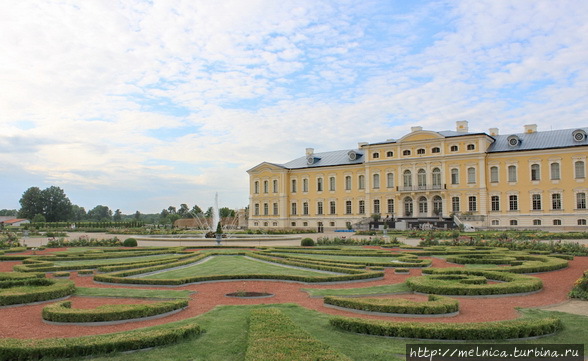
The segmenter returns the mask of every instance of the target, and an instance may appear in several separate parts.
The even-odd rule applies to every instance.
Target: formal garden
[[[419,343],[474,342],[480,344],[588,344],[587,316],[541,309],[572,298],[588,300],[588,251],[585,246],[564,242],[519,240],[515,239],[488,241],[466,236],[442,243],[424,236],[420,246],[410,246],[397,242],[367,242],[361,239],[302,241],[307,247],[235,247],[229,246],[137,247],[133,240],[90,240],[56,241],[34,250],[11,241],[0,253],[0,360],[214,360],[405,360],[405,345]]]

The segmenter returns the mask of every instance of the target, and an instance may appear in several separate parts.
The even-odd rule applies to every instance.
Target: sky
[[[5,0],[0,3],[0,209],[20,209],[19,200],[28,187],[61,187],[72,202],[89,210],[100,204],[126,213],[154,213],[182,203],[209,208],[218,192],[219,207],[242,208],[248,205],[249,181],[247,170],[262,162],[284,163],[304,155],[308,146],[317,152],[356,148],[358,142],[378,142],[406,135],[414,125],[429,130],[455,130],[455,121],[468,120],[470,131],[485,132],[496,126],[501,134],[522,132],[525,124],[538,124],[538,130],[588,127],[588,0],[331,0],[83,0]]]

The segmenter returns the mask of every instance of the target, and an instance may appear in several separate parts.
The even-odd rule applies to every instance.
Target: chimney
[[[420,126],[415,126],[411,127],[411,132],[422,131],[422,127]]]
[[[306,154],[307,158],[308,156],[312,156],[314,153],[314,148],[306,148]]]
[[[466,120],[462,121],[457,121],[456,124],[456,131],[462,133],[467,133],[468,131],[468,121],[464,121]]]
[[[524,125],[524,132],[527,133],[536,133],[537,131],[537,125],[535,124],[530,124],[528,125]]]
[[[499,134],[499,129],[497,128],[490,128],[489,131],[489,135],[494,136],[500,135]]]

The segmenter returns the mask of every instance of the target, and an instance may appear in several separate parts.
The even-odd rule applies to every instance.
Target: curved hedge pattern
[[[346,331],[371,335],[408,338],[452,340],[501,340],[533,337],[549,335],[561,330],[563,326],[561,320],[555,318],[533,319],[523,319],[475,323],[427,323],[405,322],[390,322],[355,318],[337,317],[330,320],[330,324],[339,329]]]
[[[0,290],[0,306],[23,304],[51,300],[60,298],[73,294],[75,290],[75,285],[72,281],[66,280],[43,279],[39,279],[36,281],[40,284],[34,285],[17,286]]]
[[[53,322],[78,323],[115,321],[142,318],[163,314],[184,308],[188,306],[188,300],[179,300],[160,302],[149,304],[119,305],[105,305],[92,309],[71,309],[71,301],[63,301],[44,307],[42,313],[42,319]]]
[[[462,268],[446,268],[442,269],[427,269],[422,272],[430,274],[417,277],[411,277],[406,280],[407,285],[414,291],[418,292],[448,295],[465,295],[469,296],[478,295],[491,295],[523,293],[537,291],[542,288],[542,283],[541,279],[535,277],[505,272],[466,269]],[[489,284],[480,282],[483,278],[491,280],[500,281],[500,283]]]
[[[371,312],[424,315],[453,313],[459,311],[459,301],[446,297],[435,295],[429,295],[428,301],[418,302],[400,298],[352,298],[328,296],[324,297],[324,303],[335,306]]]

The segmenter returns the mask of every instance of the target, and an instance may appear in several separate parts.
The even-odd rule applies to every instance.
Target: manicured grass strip
[[[417,302],[406,299],[398,298],[353,298],[335,297],[329,296],[324,298],[324,303],[330,305],[364,311],[373,312],[423,315],[444,314],[458,312],[459,308],[459,301],[446,297],[435,295],[429,295],[428,301],[421,302]]]
[[[38,279],[38,281],[42,281],[44,284],[27,286],[20,286],[2,289],[0,289],[0,306],[30,303],[51,300],[71,295],[75,290],[75,285],[72,281],[66,280],[42,279]]]
[[[501,340],[534,337],[548,335],[560,331],[563,327],[561,320],[557,318],[529,319],[521,319],[502,321],[471,323],[427,323],[405,322],[388,322],[376,320],[370,320],[355,318],[338,317],[330,319],[331,325],[339,329],[351,332],[381,336],[426,339],[459,340]]]
[[[359,288],[331,289],[307,288],[302,290],[308,293],[312,297],[341,296],[365,296],[381,294],[388,294],[409,292],[413,291],[404,283],[400,283],[398,284],[385,285]]]
[[[335,351],[311,336],[297,326],[280,310],[276,308],[264,308],[251,311],[248,344],[245,361],[257,361],[261,360],[268,361],[288,360],[303,361],[320,360],[324,361],[335,360],[351,360],[350,358]]]
[[[73,338],[31,339],[14,339],[10,338],[0,339],[0,360],[4,361],[21,360],[34,360],[46,358],[51,358],[85,356],[91,356],[99,354],[142,349],[175,343],[201,333],[202,331],[199,325],[194,323],[193,319],[183,320],[183,321],[125,332],[93,336],[88,336]]]
[[[43,308],[42,317],[45,320],[55,322],[76,323],[99,322],[126,320],[142,318],[163,314],[184,308],[188,306],[188,300],[184,299],[171,301],[159,302],[148,304],[120,305],[105,305],[97,307],[93,309],[77,309],[71,308],[71,301],[63,301],[52,304]]]
[[[105,297],[137,298],[169,299],[180,298],[189,298],[191,293],[190,291],[184,290],[154,290],[130,288],[91,288],[77,287],[75,293],[76,296]]]
[[[443,268],[439,269],[427,269],[422,272],[430,274],[417,277],[411,277],[406,280],[407,285],[414,291],[417,292],[447,295],[463,295],[467,296],[484,295],[510,294],[531,292],[540,290],[543,285],[541,279],[535,277],[505,272],[490,271],[461,268]],[[501,281],[498,283],[490,284],[486,284],[484,280],[490,280]]]

